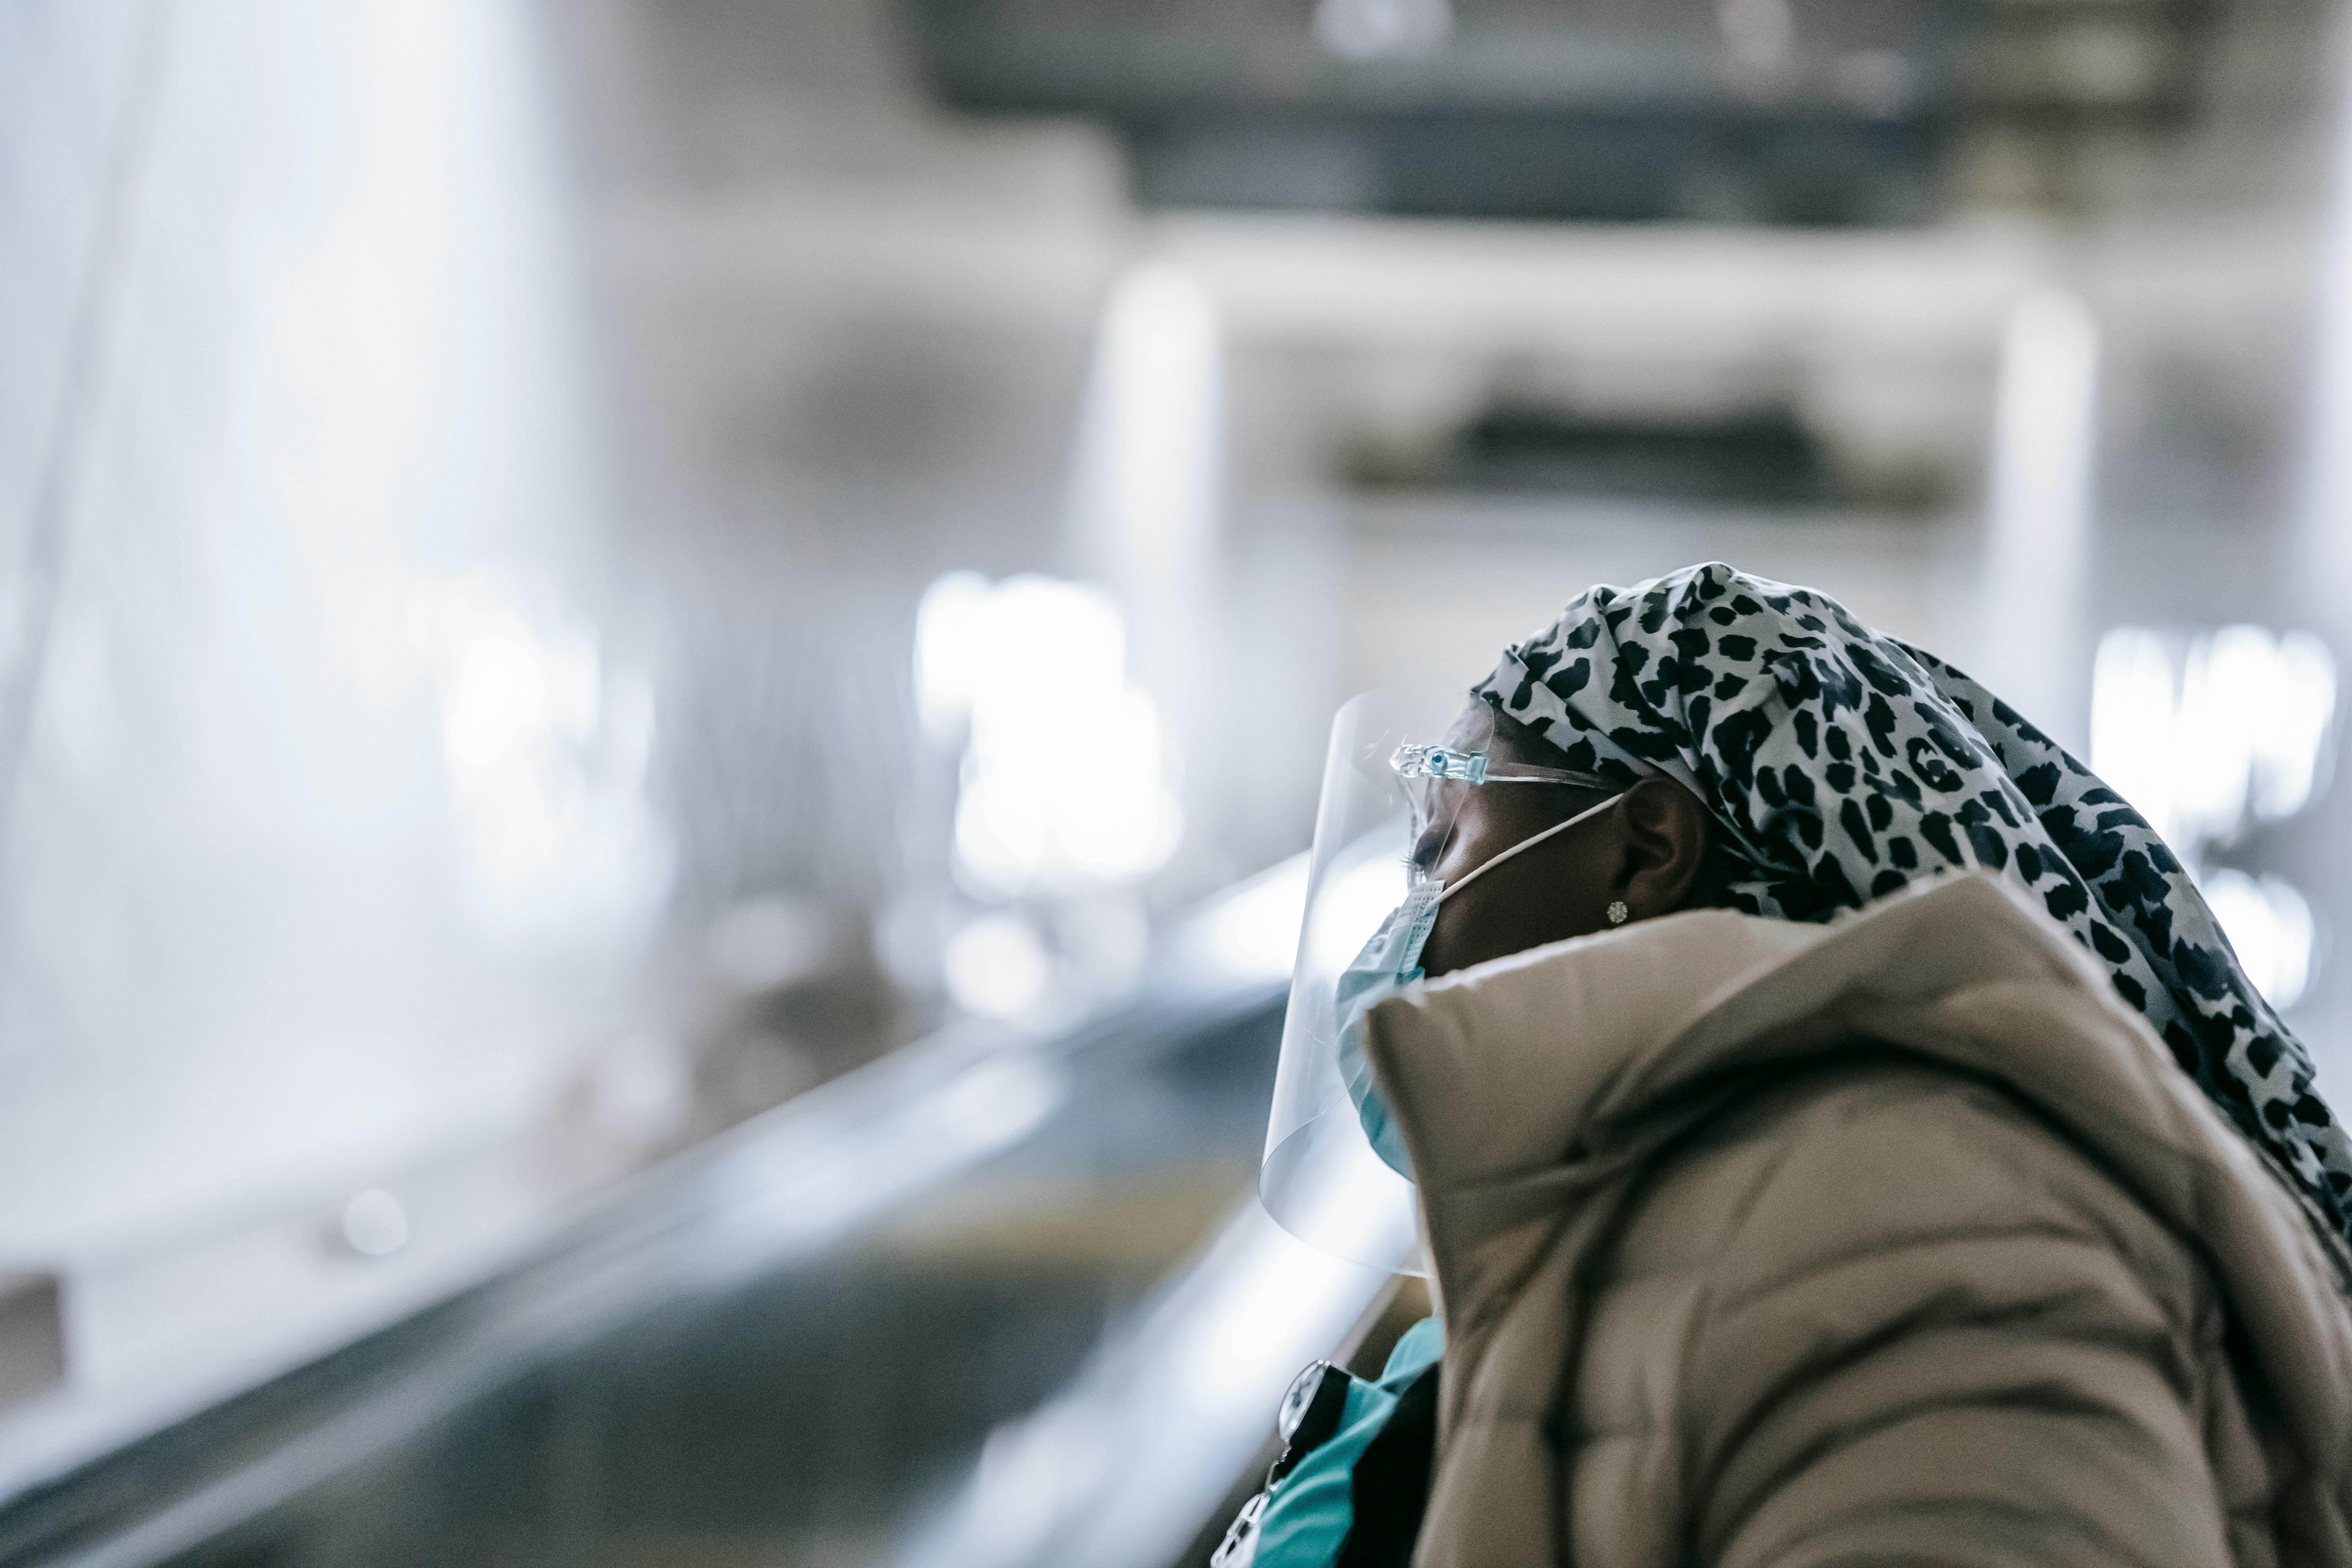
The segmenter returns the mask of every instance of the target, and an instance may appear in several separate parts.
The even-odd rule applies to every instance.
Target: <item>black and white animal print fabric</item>
[[[1819,921],[1948,868],[1986,868],[2025,888],[2110,970],[2116,991],[2151,1022],[2180,1066],[2249,1137],[2269,1151],[2339,1231],[2352,1235],[2352,1142],[2314,1090],[2309,1055],[2251,984],[2188,873],[2144,818],[2089,770],[1966,675],[1929,655],[1870,630],[1828,596],[1705,563],[1627,589],[1596,585],[1572,601],[1554,624],[1507,652],[1475,693],[1567,752],[1572,766],[1625,783],[1654,770],[1677,778],[1708,806],[1745,869],[1730,888],[1733,906],[1758,915]]]

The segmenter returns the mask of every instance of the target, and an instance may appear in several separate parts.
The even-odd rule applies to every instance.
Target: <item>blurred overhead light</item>
[[[2335,662],[2325,644],[2310,632],[2292,631],[2281,635],[2275,644],[2273,679],[2248,698],[2253,739],[2252,805],[2259,820],[2280,820],[2300,812],[2315,795],[2332,754],[2329,743],[2337,698]]]
[[[2315,921],[2307,901],[2294,887],[2276,876],[2255,878],[2233,869],[2221,869],[2204,880],[2201,890],[2251,981],[2273,1007],[2283,1011],[2293,1006],[2306,991],[2315,955]]]
[[[1147,260],[1130,268],[1111,289],[1103,306],[1090,375],[1073,447],[1066,515],[1068,558],[1075,572],[1107,588],[1129,618],[1129,678],[1151,704],[1170,740],[1206,742],[1204,721],[1223,640],[1214,610],[1223,479],[1223,329],[1218,298],[1193,270],[1167,261]]]
[[[2172,765],[2176,773],[2174,797],[2176,817],[2191,841],[2229,837],[2244,819],[2254,751],[2249,704],[2269,677],[2273,647],[2268,634],[2251,626],[2231,626],[2192,640],[2184,661],[2176,701]]]
[[[2317,963],[2317,924],[2305,897],[2284,879],[2226,868],[2205,870],[2207,847],[2231,840],[2250,825],[2281,821],[2304,810],[2325,780],[2331,759],[2336,672],[2327,648],[2309,633],[2234,625],[2185,637],[2137,626],[2116,626],[2101,638],[2094,672],[2091,761],[2095,770],[2149,821],[2190,871],[2254,985],[2276,1008],[2290,1008],[2307,990]]]
[[[538,940],[608,928],[636,930],[656,914],[672,869],[671,847],[645,792],[655,723],[652,688],[642,677],[609,668],[593,640],[554,611],[551,595],[523,594],[480,574],[417,591],[413,601],[413,626],[424,660],[438,671],[442,757],[476,912],[488,930],[509,938]]]
[[[1130,575],[1184,566],[1216,524],[1221,480],[1224,325],[1217,297],[1195,272],[1172,263],[1150,261],[1132,268],[1112,289],[1104,306],[1074,476],[1077,527],[1089,538],[1082,547],[1114,559]]]
[[[2094,668],[2091,758],[2093,768],[2145,816],[2186,862],[2196,865],[2205,845],[2231,838],[2248,823],[2281,821],[2303,810],[2323,782],[2331,759],[2336,682],[2334,660],[2324,644],[2306,631],[2274,635],[2258,626],[2237,625],[2180,639],[2143,627],[2117,626],[2102,637]]]
[[[2090,730],[2090,760],[2094,770],[2138,810],[2168,842],[2185,849],[2176,824],[2174,808],[2175,781],[2171,765],[2177,692],[2171,656],[2161,636],[2143,627],[2123,626],[2111,629],[2101,640],[2095,661]]]
[[[2032,721],[2069,745],[2079,743],[2082,599],[2090,538],[2097,438],[2096,397],[2100,346],[2096,321],[2082,300],[2059,289],[2030,290],[2012,305],[2004,326],[1988,479],[1982,595],[1995,620],[1976,672]]]
[[[1317,41],[1332,55],[1355,63],[1387,58],[1414,58],[1427,56],[1443,47],[1453,33],[1454,18],[1449,0],[1318,0],[1312,24]]]
[[[954,836],[955,871],[970,891],[989,898],[1070,894],[1143,878],[1167,862],[1181,837],[1181,820],[1158,707],[1128,676],[1125,619],[1107,595],[1090,586],[1036,575],[1015,576],[992,586],[969,574],[952,574],[935,584],[919,610],[916,636],[918,703],[930,734],[943,741],[961,728],[965,742]]]

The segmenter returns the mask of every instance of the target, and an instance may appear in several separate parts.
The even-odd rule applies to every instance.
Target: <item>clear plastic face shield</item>
[[[1363,1064],[1343,1060],[1341,1035],[1349,1007],[1347,992],[1382,963],[1371,956],[1385,943],[1405,963],[1418,948],[1447,889],[1433,880],[1473,792],[1507,784],[1565,784],[1616,794],[1622,786],[1586,773],[1502,763],[1490,756],[1491,715],[1483,704],[1471,712],[1462,693],[1416,695],[1386,689],[1360,695],[1341,707],[1333,727],[1311,856],[1306,910],[1286,1020],[1259,1189],[1264,1206],[1286,1230],[1319,1249],[1356,1262],[1420,1272],[1412,1184],[1377,1152],[1349,1084]],[[1497,863],[1591,814],[1584,812],[1454,878],[1456,889]]]

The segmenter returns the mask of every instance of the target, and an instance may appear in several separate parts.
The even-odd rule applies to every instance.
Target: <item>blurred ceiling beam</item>
[[[611,262],[627,283],[816,302],[826,311],[967,322],[1012,331],[1087,331],[1110,282],[1142,254],[1183,261],[1214,287],[1234,342],[1307,346],[1400,346],[1478,353],[1650,353],[1669,343],[1706,348],[1710,358],[1773,351],[1805,357],[1850,352],[1992,363],[2000,322],[2018,296],[2049,279],[2055,262],[2052,237],[2034,223],[2007,222],[1905,231],[1800,231],[1727,227],[1528,227],[1307,216],[1188,215],[1148,222],[943,213],[935,205],[859,199],[841,191],[802,189],[751,197],[625,204],[606,214]]]

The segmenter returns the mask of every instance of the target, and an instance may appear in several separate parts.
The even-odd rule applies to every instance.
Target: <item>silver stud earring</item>
[[[1625,901],[1616,900],[1609,904],[1606,910],[1606,917],[1612,926],[1622,925],[1629,917],[1630,912]]]

